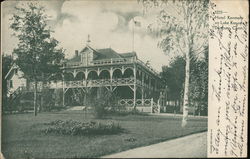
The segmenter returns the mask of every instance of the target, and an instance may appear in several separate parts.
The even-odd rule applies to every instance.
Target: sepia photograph
[[[207,158],[208,108],[209,20],[209,8],[210,2],[206,0],[54,0],[20,1],[6,0],[1,3],[1,147],[1,158],[9,159],[64,158]]]

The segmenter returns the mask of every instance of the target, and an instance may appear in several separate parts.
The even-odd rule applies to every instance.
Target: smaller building
[[[7,74],[4,78],[7,80],[7,85],[8,93],[7,95],[8,97],[13,94],[16,90],[24,88],[28,87],[27,86],[27,80],[28,79],[24,78],[24,75],[22,71],[20,71],[20,70],[16,64],[13,64],[11,68]]]

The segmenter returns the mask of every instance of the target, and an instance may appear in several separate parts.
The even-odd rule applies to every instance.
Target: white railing
[[[87,80],[87,85],[88,87],[97,86],[107,86],[111,85],[115,86],[130,85],[134,83],[134,79],[132,78],[119,78],[115,79],[103,79],[91,80]]]
[[[161,107],[159,103],[159,99],[157,103],[156,104],[153,100],[153,98],[149,99],[136,99],[134,102],[134,99],[122,99],[118,101],[118,104],[122,106],[129,107],[134,107],[132,106],[141,107],[151,107],[151,113],[160,113],[160,109]],[[134,103],[135,101],[135,105]]]
[[[86,85],[86,81],[65,81],[64,83],[64,87],[73,87],[71,88],[78,87],[84,87]]]
[[[135,61],[134,58],[125,58],[127,59],[121,58],[115,58],[113,59],[97,60],[92,61],[88,64],[86,65],[86,63],[81,62],[67,63],[66,66],[77,67],[75,66],[96,66],[103,65],[118,64],[124,64],[133,63]]]
[[[61,82],[63,81],[59,81],[57,82],[53,82],[45,83],[44,86],[46,88],[61,88],[63,83]]]
[[[134,62],[134,59],[132,58],[127,59],[121,58],[114,58],[116,59],[101,60],[95,60],[91,62],[91,64],[96,65],[103,65],[118,64],[126,64]]]
[[[111,86],[109,85],[116,86],[122,86],[133,85],[135,80],[134,78],[116,78],[112,79],[102,79],[90,80],[72,81],[67,81],[61,82],[63,81],[51,82],[44,83],[43,87],[46,88],[54,89],[57,88],[67,88],[86,87],[93,87],[98,86],[96,87],[103,86]],[[136,82],[136,84],[148,89],[154,89],[148,85],[137,79]],[[38,90],[41,90],[42,88],[42,83],[40,82],[39,81],[37,86]],[[34,90],[34,82],[31,82],[30,85],[30,90]]]
[[[112,79],[112,85],[122,85],[133,84],[134,82],[134,78],[118,78],[116,79]]]
[[[118,64],[128,64],[136,62],[147,68],[147,69],[156,75],[159,75],[159,72],[154,69],[153,68],[142,61],[138,59],[130,58],[116,58],[114,59],[98,60],[91,61],[91,63],[86,65],[85,63],[79,62],[72,63],[68,63],[65,65],[70,67],[85,66],[99,66],[103,65]]]
[[[138,106],[146,106],[151,107],[149,106],[154,105],[154,101],[152,104],[152,99],[136,99],[135,102],[136,104],[135,105]],[[118,105],[119,104],[123,106],[134,106],[134,101],[134,99],[122,99],[118,101]]]

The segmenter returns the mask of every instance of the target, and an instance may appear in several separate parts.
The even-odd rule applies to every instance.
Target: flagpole
[[[133,35],[132,39],[133,37],[132,42],[132,52],[134,52],[134,28],[135,22],[133,17],[133,24],[132,28],[133,26],[132,31],[132,37]]]

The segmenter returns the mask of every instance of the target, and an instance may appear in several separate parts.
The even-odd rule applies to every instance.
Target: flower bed
[[[123,132],[123,130],[120,126],[119,124],[115,124],[114,122],[102,123],[93,121],[87,122],[80,122],[72,120],[63,121],[61,120],[56,120],[49,123],[45,123],[46,126],[48,126],[44,129],[42,131],[47,134],[51,133],[65,135],[100,135],[115,134]]]

